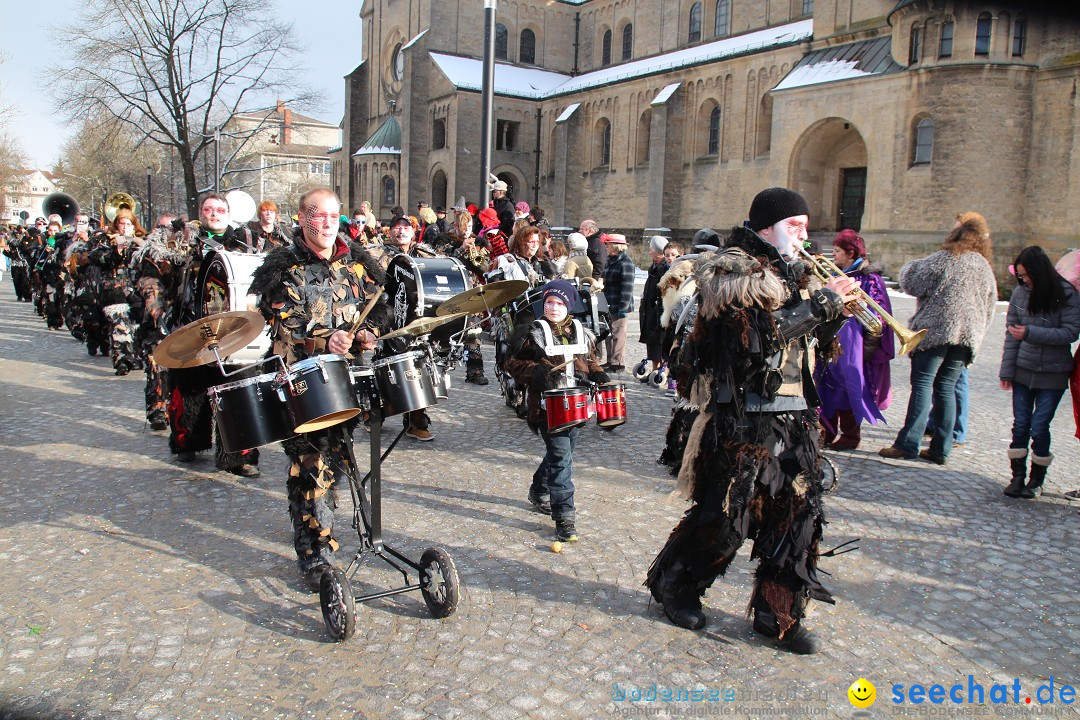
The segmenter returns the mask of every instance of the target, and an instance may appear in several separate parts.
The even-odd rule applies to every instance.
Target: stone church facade
[[[1076,245],[1080,229],[1080,18],[1036,9],[1033,3],[938,0],[498,0],[494,172],[511,185],[513,197],[543,207],[553,225],[576,225],[586,216],[611,229],[669,228],[675,235],[707,226],[724,229],[743,220],[753,194],[766,186],[783,185],[800,191],[811,204],[811,229],[824,233],[855,226],[887,268],[937,248],[959,211],[974,209],[986,215],[993,231],[999,272],[1025,244],[1040,243],[1052,251]],[[332,154],[333,182],[350,209],[369,199],[381,218],[397,203],[411,209],[419,199],[446,206],[479,197],[483,8],[476,0],[368,0],[362,6],[364,61],[347,77],[342,146]]]

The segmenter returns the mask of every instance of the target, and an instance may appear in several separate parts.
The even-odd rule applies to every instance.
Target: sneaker
[[[531,489],[528,495],[528,499],[536,512],[549,516],[551,515],[550,495],[535,494]]]
[[[434,436],[428,429],[414,428],[409,427],[405,434],[409,437],[422,442],[429,442],[434,440]]]
[[[556,519],[556,535],[558,540],[564,542],[575,542],[579,540],[576,531],[575,522],[572,520]]]

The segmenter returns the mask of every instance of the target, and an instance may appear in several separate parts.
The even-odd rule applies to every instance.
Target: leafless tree
[[[0,212],[6,211],[7,200],[6,187],[16,184],[26,164],[26,158],[21,145],[16,137],[10,133],[9,122],[13,110],[0,88]],[[5,60],[4,54],[0,51],[0,66]]]
[[[132,129],[139,145],[149,142],[174,150],[183,175],[187,212],[194,217],[200,190],[199,168],[212,165],[215,133],[235,114],[270,108],[278,98],[294,107],[306,107],[317,99],[316,94],[295,84],[293,59],[299,49],[289,24],[279,22],[261,0],[87,0],[76,20],[59,31],[57,46],[71,53],[67,64],[54,68],[50,89],[59,112],[74,118],[111,118]]]

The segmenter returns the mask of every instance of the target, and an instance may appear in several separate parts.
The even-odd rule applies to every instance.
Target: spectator
[[[880,456],[896,459],[920,458],[944,465],[952,449],[956,409],[954,397],[956,382],[963,368],[972,363],[993,316],[997,290],[990,262],[992,243],[986,220],[979,213],[967,212],[958,216],[956,224],[944,242],[942,249],[925,258],[910,262],[902,268],[899,278],[901,290],[917,298],[917,310],[911,321],[912,330],[927,329],[926,337],[911,355],[911,391],[904,424],[891,446],[879,450]],[[920,452],[919,444],[929,416],[932,392],[942,409],[942,417],[928,448]]]
[[[587,219],[580,224],[579,232],[586,238],[588,245],[587,255],[592,265],[592,277],[597,280],[603,280],[607,256],[607,252],[602,241],[600,229],[595,220]]]
[[[1008,452],[1012,473],[1011,483],[1003,491],[1006,496],[1033,499],[1040,494],[1049,466],[1052,462],[1050,424],[1067,386],[1075,363],[1069,349],[1080,334],[1080,295],[1072,285],[1058,273],[1041,247],[1031,246],[1024,249],[1015,260],[1013,269],[1018,285],[1011,296],[1007,317],[1007,328],[999,377],[1002,390],[1012,390],[1013,414],[1012,438]],[[1025,483],[1029,444],[1032,458],[1030,476]]]
[[[624,234],[606,234],[602,238],[608,249],[608,258],[604,273],[604,292],[611,316],[611,334],[605,341],[607,352],[607,360],[606,369],[613,374],[625,371],[625,348],[627,335],[628,317],[633,310],[633,291],[636,267],[627,254],[627,242]]]
[[[665,259],[665,250],[670,240],[662,236],[651,236],[648,253],[652,262],[643,290],[639,311],[640,342],[646,345],[645,361],[651,363],[651,372],[656,372],[660,367],[662,360],[661,348],[663,333],[660,323],[662,304],[659,283],[660,279],[670,267]],[[646,374],[635,372],[640,378],[648,378]]]

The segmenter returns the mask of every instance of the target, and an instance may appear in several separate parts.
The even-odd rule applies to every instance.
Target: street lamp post
[[[146,203],[147,207],[146,214],[146,223],[145,227],[149,228],[152,227],[153,214],[152,205],[152,196],[151,175],[152,169],[150,165],[146,166],[147,188],[147,198]]]

